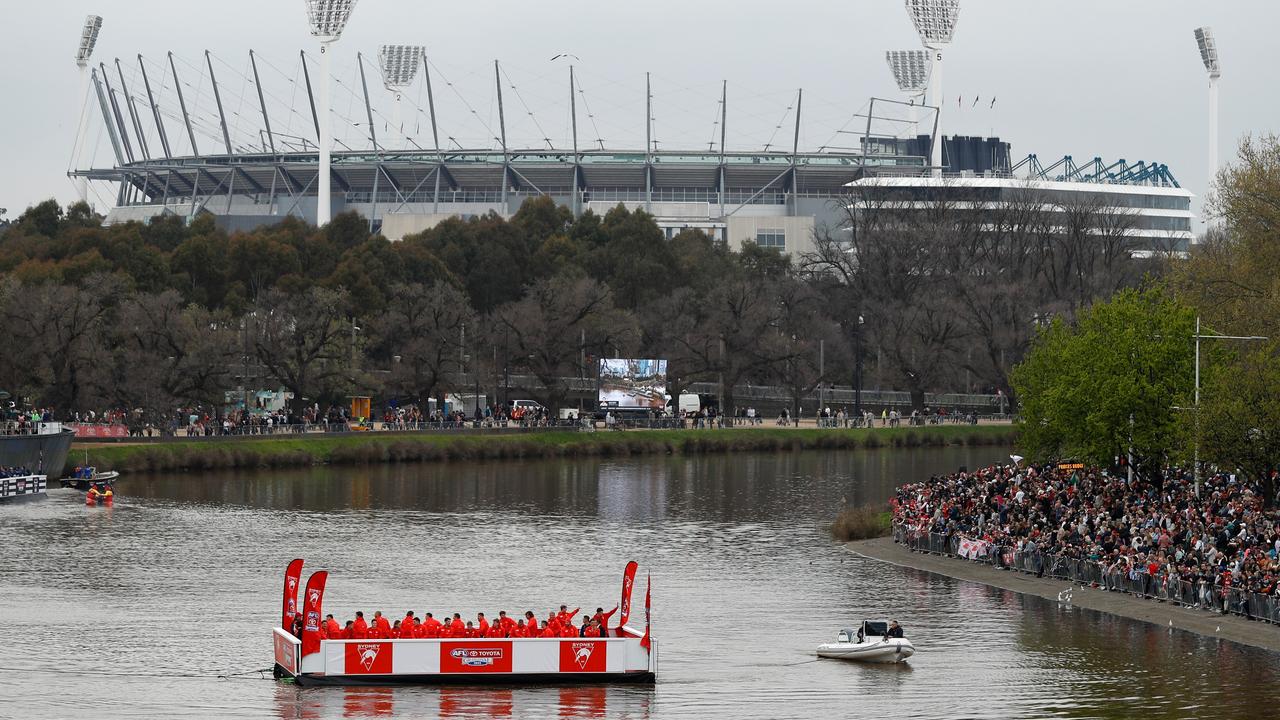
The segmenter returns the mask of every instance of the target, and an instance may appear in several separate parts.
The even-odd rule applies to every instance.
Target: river
[[[999,448],[928,449],[385,466],[126,478],[116,507],[86,509],[78,493],[54,490],[47,501],[0,508],[0,718],[367,718],[371,717],[786,718],[891,717],[932,718],[1215,718],[1272,716],[1280,705],[1280,655],[852,557],[829,538],[824,525],[842,503],[884,502],[900,481],[999,459]],[[544,612],[561,604],[613,607],[625,560],[641,561],[640,604],[645,573],[652,573],[654,633],[660,641],[659,679],[653,688],[378,689],[298,688],[252,672],[271,665],[270,627],[278,620],[282,568],[295,555],[331,572],[325,610],[342,618],[379,609],[396,618],[405,612]],[[878,666],[814,660],[813,648],[864,617],[899,619],[920,651],[906,666]]]

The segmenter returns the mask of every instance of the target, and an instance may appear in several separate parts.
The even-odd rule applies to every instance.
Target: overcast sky
[[[854,146],[869,97],[899,98],[884,60],[884,50],[918,48],[918,41],[900,0],[856,0],[587,2],[583,0],[445,3],[402,0],[361,0],[334,57],[335,136],[354,144],[367,131],[354,53],[366,54],[377,129],[385,137],[391,104],[372,62],[381,43],[415,43],[429,48],[443,143],[491,147],[498,132],[492,61],[502,61],[509,144],[564,147],[570,142],[567,65],[549,59],[559,53],[574,53],[580,81],[579,138],[585,148],[601,137],[609,147],[644,147],[644,72],[653,73],[654,135],[661,149],[705,148],[718,137],[717,120],[721,80],[728,80],[728,147],[732,149],[787,148],[792,142],[795,90],[803,87],[801,149]],[[1275,90],[1280,3],[1273,0],[967,0],[962,6],[954,47],[946,54],[944,131],[998,136],[1012,143],[1015,159],[1034,152],[1047,164],[1062,155],[1165,162],[1184,187],[1201,196],[1207,183],[1207,81],[1191,31],[1202,24],[1214,27],[1222,58],[1221,154],[1225,163],[1243,134],[1280,131],[1280,97]],[[0,87],[6,100],[0,119],[0,204],[13,215],[42,198],[74,199],[74,185],[66,178],[80,105],[74,51],[84,16],[93,12],[106,18],[95,61],[121,59],[132,93],[142,95],[136,55],[144,54],[175,153],[188,150],[164,56],[171,49],[179,58],[178,71],[205,126],[196,130],[201,149],[221,146],[202,51],[211,50],[236,146],[258,141],[259,114],[246,51],[258,51],[275,133],[314,137],[299,79],[298,50],[312,48],[301,0],[221,0],[216,4],[147,0],[66,0],[24,4],[9,0],[9,13],[0,27]],[[421,75],[404,97],[406,131],[425,147],[431,142]],[[97,167],[113,162],[95,103],[87,146]],[[142,120],[154,153],[160,153],[149,112]],[[99,187],[99,209],[110,193]]]

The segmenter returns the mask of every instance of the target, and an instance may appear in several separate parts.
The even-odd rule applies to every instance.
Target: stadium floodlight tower
[[[383,45],[379,52],[379,63],[385,87],[394,94],[394,102],[392,118],[392,127],[398,138],[404,138],[402,122],[401,104],[403,91],[413,83],[425,50],[424,46],[402,45]]]
[[[959,0],[906,0],[905,4],[924,46],[932,52],[932,74],[929,82],[931,102],[938,114],[932,151],[931,164],[935,168],[934,175],[941,176],[942,154],[942,133],[941,110],[943,102],[942,87],[943,50],[951,45],[959,12]]]
[[[917,133],[918,119],[917,99],[922,99],[930,80],[930,65],[927,52],[923,50],[886,51],[886,59],[900,91],[910,99],[910,122],[913,133]]]
[[[1209,77],[1209,173],[1210,189],[1216,178],[1218,163],[1218,85],[1221,74],[1221,68],[1219,56],[1211,27],[1200,27],[1194,31],[1202,60]]]
[[[319,39],[321,56],[317,114],[319,121],[319,164],[317,210],[316,222],[319,227],[328,224],[331,218],[331,148],[332,144],[329,101],[330,91],[330,53],[333,44],[337,42],[349,19],[357,0],[304,0],[312,35]]]
[[[73,149],[73,160],[77,167],[83,153],[87,135],[89,106],[88,93],[89,71],[89,61],[96,46],[103,20],[101,16],[89,15],[85,20],[76,56],[76,63],[79,69],[79,97],[82,103],[82,108]],[[81,202],[88,202],[87,178],[81,177],[76,183]]]

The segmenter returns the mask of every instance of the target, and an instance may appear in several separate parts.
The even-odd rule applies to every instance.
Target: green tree
[[[1199,425],[1195,427],[1194,418],[1188,418],[1192,432],[1199,432],[1202,459],[1225,468],[1236,468],[1251,478],[1263,482],[1265,490],[1264,502],[1271,506],[1276,500],[1276,481],[1271,472],[1280,464],[1280,343],[1273,341],[1269,347],[1253,352],[1213,373],[1202,386]]]
[[[1157,289],[1120,291],[1108,301],[1096,303],[1081,311],[1073,324],[1059,317],[1040,331],[1026,359],[1013,370],[1012,382],[1022,401],[1021,446],[1030,457],[1043,460],[1069,458],[1107,465],[1133,447],[1136,465],[1152,468],[1185,455],[1186,441],[1180,434],[1177,406],[1187,404],[1192,392],[1194,312]]]

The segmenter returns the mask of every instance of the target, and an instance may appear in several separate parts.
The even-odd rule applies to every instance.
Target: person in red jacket
[[[355,636],[354,621],[348,620],[340,635],[340,639],[357,639]]]
[[[507,636],[511,636],[511,635],[517,623],[508,616],[505,610],[499,612],[498,622]]]
[[[496,622],[491,625],[483,636],[487,638],[503,638],[508,636],[499,622]]]
[[[362,611],[357,611],[353,627],[353,634],[352,639],[364,639],[368,637],[368,630],[369,628]]]
[[[381,611],[376,611],[374,618],[374,625],[378,630],[382,638],[389,638],[391,633],[391,625]]]
[[[408,637],[419,639],[431,637],[428,633],[428,629],[425,622],[420,618],[415,617],[411,631]]]
[[[553,638],[558,636],[558,633],[554,629],[550,627],[548,623],[544,621],[539,629],[538,637],[547,638]]]
[[[401,638],[401,629],[402,625],[400,620],[396,620],[390,632],[390,638],[397,639]]]
[[[432,638],[440,637],[442,625],[439,620],[435,619],[432,613],[428,612],[422,622],[426,633],[425,637]]]
[[[524,637],[537,637],[539,623],[532,611],[526,611],[524,620],[525,630]]]
[[[588,638],[595,638],[604,637],[601,623],[597,620],[593,618],[589,623],[585,625],[580,636]]]
[[[516,637],[521,638],[530,637],[528,628],[523,618],[517,622],[516,628],[512,631],[511,637]]]
[[[572,611],[567,611],[567,605],[561,605],[559,612],[556,617],[561,625],[572,625],[572,618],[579,612],[580,608],[576,608]]]
[[[327,639],[342,639],[342,628],[330,613],[326,618],[324,625],[327,637]]]
[[[608,630],[608,623],[610,619],[618,610],[618,606],[606,613],[602,609],[598,607],[592,619],[598,622],[601,632],[601,636],[607,636]]]
[[[460,614],[455,612],[450,623],[450,631],[452,637],[465,637],[465,625],[461,618]]]
[[[560,627],[559,637],[566,638],[574,638],[579,637],[579,630],[571,623],[564,623]]]
[[[487,621],[483,612],[477,614],[476,629],[477,637],[486,637],[489,629],[489,622]]]

